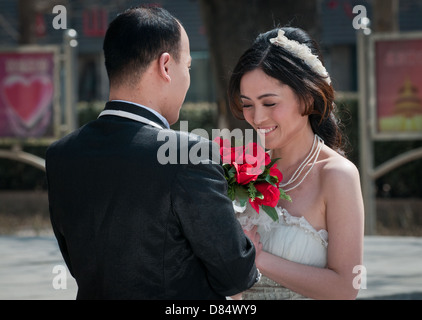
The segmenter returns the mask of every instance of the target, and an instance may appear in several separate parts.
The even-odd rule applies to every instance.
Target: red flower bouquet
[[[255,143],[249,143],[245,146],[235,147],[231,147],[230,141],[219,137],[214,140],[220,147],[220,153],[222,160],[226,179],[228,183],[228,195],[232,201],[236,201],[244,208],[248,201],[252,207],[259,215],[259,208],[261,207],[273,221],[278,221],[278,215],[275,209],[278,203],[279,199],[285,199],[291,202],[291,198],[279,187],[283,177],[275,162],[279,159],[271,159],[262,147]]]

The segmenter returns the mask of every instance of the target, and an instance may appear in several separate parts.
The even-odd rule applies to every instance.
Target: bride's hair
[[[270,39],[277,37],[279,27],[258,36],[252,45],[240,58],[232,73],[229,83],[228,93],[231,111],[236,118],[243,119],[243,107],[240,98],[240,83],[242,78],[247,72],[260,69],[269,76],[276,79],[292,88],[295,93],[305,106],[304,116],[308,114],[312,130],[324,140],[325,144],[342,154],[345,141],[340,126],[340,122],[335,114],[334,91],[327,79],[302,60],[287,49],[271,43]],[[317,44],[306,32],[299,28],[286,27],[282,29],[288,39],[296,41],[309,47],[314,55],[318,56],[322,63],[322,58]]]

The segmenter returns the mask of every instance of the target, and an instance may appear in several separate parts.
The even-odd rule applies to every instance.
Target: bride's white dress
[[[248,224],[258,224],[258,231],[261,236],[261,241],[263,245],[263,250],[291,261],[322,268],[326,267],[327,259],[328,231],[324,230],[317,231],[304,217],[298,217],[290,215],[285,209],[277,208],[279,216],[279,222],[274,222],[263,212],[255,216],[260,218],[254,221],[253,218],[238,218],[242,225]],[[243,300],[275,300],[298,299],[307,299],[307,298],[280,285],[268,278],[263,276],[260,281],[250,289],[243,293]]]

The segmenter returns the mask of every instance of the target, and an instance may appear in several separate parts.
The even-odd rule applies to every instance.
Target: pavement
[[[55,239],[51,234],[42,236],[0,236],[0,300],[75,300],[77,289],[76,283],[68,271],[62,258]],[[357,299],[365,299],[372,300],[378,299],[389,300],[422,300],[422,237],[374,236],[365,236],[364,266],[355,271],[361,279],[360,285],[361,289]]]

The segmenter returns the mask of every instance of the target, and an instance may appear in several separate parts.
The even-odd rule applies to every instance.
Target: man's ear
[[[171,59],[170,58],[170,54],[166,52],[160,55],[158,62],[159,64],[159,72],[160,76],[164,78],[165,80],[170,82],[171,80],[171,78],[169,74],[169,67]]]

